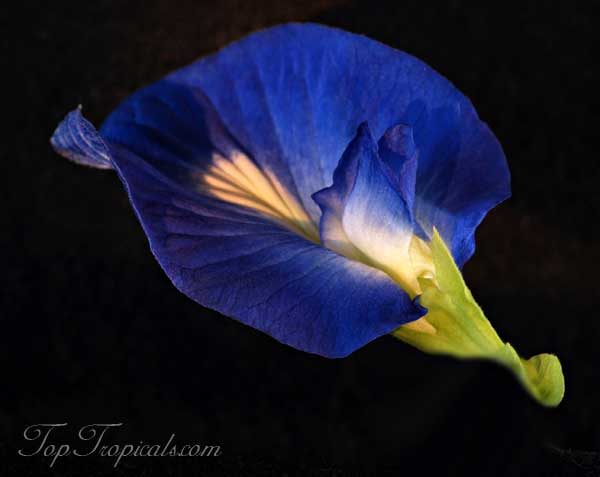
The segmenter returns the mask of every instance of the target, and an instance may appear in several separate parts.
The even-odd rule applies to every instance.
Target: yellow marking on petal
[[[233,192],[213,187],[210,192],[216,197],[224,201],[256,210],[267,215],[275,215],[272,209],[262,204],[258,201],[242,193]]]
[[[271,171],[261,169],[250,159],[244,154],[237,152],[226,158],[217,153],[213,154],[213,160],[206,172],[202,174],[200,188],[202,192],[207,193],[226,202],[252,209],[261,213],[308,239],[314,242],[319,243],[318,226],[313,222],[295,196],[286,189]]]
[[[240,189],[233,184],[229,181],[225,179],[221,179],[216,173],[215,175],[208,175],[204,176],[204,179],[207,184],[213,188],[219,189],[223,191],[226,191],[234,193],[240,193]]]

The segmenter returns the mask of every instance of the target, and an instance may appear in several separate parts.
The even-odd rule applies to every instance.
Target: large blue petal
[[[415,127],[416,133],[415,137],[419,150],[414,216],[419,224],[430,237],[435,226],[451,251],[459,268],[471,257],[475,249],[474,233],[476,228],[490,209],[510,196],[510,175],[501,146],[487,126],[479,120],[469,101],[463,98],[452,106],[426,111],[420,120],[428,124],[427,128]]]
[[[508,174],[501,148],[489,130],[480,122],[470,103],[446,80],[417,59],[367,38],[320,26],[290,24],[256,33],[147,87],[126,100],[103,124],[100,138],[111,150],[110,164],[116,168],[125,184],[157,258],[178,287],[197,301],[253,325],[298,348],[330,356],[340,356],[422,313],[387,276],[359,263],[351,262],[311,243],[321,213],[310,195],[331,184],[332,174],[359,124],[367,120],[376,139],[395,124],[412,126],[415,146],[419,151],[413,216],[428,234],[435,225],[461,265],[472,252],[472,232],[489,208],[508,194]],[[328,268],[337,278],[323,287],[312,268],[323,261],[332,260]],[[299,290],[310,290],[314,301],[302,300],[294,310],[282,311]],[[214,165],[224,158],[226,167],[236,166],[243,177],[237,182]],[[245,302],[253,286],[266,302],[250,310]],[[243,176],[255,174],[258,194],[248,196]],[[200,276],[214,277],[215,288],[194,289]],[[208,180],[219,183],[207,196]],[[266,263],[274,266],[263,274],[257,271]],[[181,238],[178,227],[191,227]],[[82,152],[63,147],[62,154]],[[242,253],[241,266],[231,264]],[[267,241],[263,234],[277,232]],[[267,310],[274,310],[276,325]],[[222,272],[216,270],[223,259]],[[268,246],[261,253],[259,244]]]
[[[203,91],[211,101],[231,133],[259,164],[274,171],[288,190],[296,193],[314,222],[318,224],[319,210],[310,198],[311,194],[331,184],[331,178],[338,161],[360,123],[367,121],[375,138],[381,138],[385,131],[398,123],[413,127],[415,143],[420,152],[416,187],[418,220],[429,234],[435,225],[460,265],[472,254],[474,229],[490,208],[509,195],[509,176],[503,153],[493,134],[480,122],[472,105],[452,84],[425,64],[411,56],[364,37],[339,30],[311,24],[289,24],[255,33],[211,56],[173,73],[170,79]]]
[[[189,155],[175,156],[177,149],[169,150],[168,146],[184,141],[187,130],[185,121],[177,127],[172,125],[168,142],[166,129],[146,136],[140,133],[160,118],[151,114],[145,95],[137,95],[138,111],[145,111],[145,116],[135,118],[123,116],[111,126],[111,137],[121,143],[106,139],[111,154],[110,160],[126,187],[132,204],[148,238],[153,253],[177,288],[194,300],[260,330],[293,347],[329,357],[345,356],[372,340],[422,316],[426,310],[415,304],[383,271],[349,260],[306,239],[250,209],[233,205],[198,192],[192,177],[180,163],[187,158],[201,162],[202,154],[208,153],[210,143],[223,150],[234,145],[209,108],[200,106],[190,119],[197,128],[194,146],[190,145]],[[172,89],[166,95],[172,103],[187,96],[185,91],[178,93]],[[90,131],[90,139],[100,139],[94,131]]]
[[[134,154],[114,146],[114,161],[127,188],[133,205],[148,236],[152,251],[177,288],[197,302],[241,321],[299,349],[330,357],[345,356],[373,339],[423,315],[425,311],[412,304],[408,296],[382,272],[338,255],[262,218],[203,197],[175,191],[171,185]]]

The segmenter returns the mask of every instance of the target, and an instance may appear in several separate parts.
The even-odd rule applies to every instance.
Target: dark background
[[[327,0],[308,2],[254,1],[93,1],[19,2],[13,11],[2,8],[2,73],[5,80],[14,78],[17,85],[3,88],[4,124],[0,149],[2,157],[0,376],[0,475],[347,475],[360,474],[477,476],[600,475],[600,317],[598,311],[599,130],[597,24],[592,3],[465,4],[461,2],[358,2]],[[454,82],[471,100],[503,144],[513,176],[513,197],[490,214],[478,231],[478,251],[464,269],[467,283],[502,337],[525,356],[552,351],[561,357],[567,386],[565,399],[557,410],[543,409],[531,401],[507,372],[491,364],[428,356],[386,336],[342,360],[328,360],[286,348],[260,333],[200,307],[177,292],[153,258],[116,174],[77,167],[52,153],[47,141],[62,116],[79,103],[96,125],[133,90],[256,29],[290,20],[319,22],[362,33],[418,56]],[[47,458],[18,458],[16,449],[31,449],[21,436],[27,424],[65,421],[71,425],[56,441],[70,441],[80,425],[96,422],[124,422],[123,428],[113,434],[115,441],[162,443],[174,432],[178,443],[220,444],[224,455],[216,459],[128,459],[114,472],[108,458],[64,458],[50,471]]]

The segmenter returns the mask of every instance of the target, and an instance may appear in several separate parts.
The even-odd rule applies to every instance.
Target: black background
[[[19,2],[15,10],[2,9],[2,76],[17,83],[3,88],[4,124],[0,149],[2,173],[0,372],[0,470],[3,475],[345,475],[360,474],[479,476],[600,475],[600,324],[598,282],[599,159],[598,54],[593,48],[598,20],[590,2],[466,4],[462,2],[355,2],[328,0],[310,2],[248,1],[93,1]],[[264,335],[200,307],[176,291],[155,261],[115,174],[78,167],[53,154],[47,141],[62,115],[81,102],[88,118],[97,125],[118,103],[137,88],[256,29],[290,20],[319,22],[362,33],[418,56],[447,77],[473,101],[504,147],[512,174],[514,197],[489,214],[477,233],[478,250],[464,271],[469,286],[500,334],[525,356],[552,351],[561,357],[567,384],[565,399],[557,410],[542,409],[530,400],[508,373],[491,364],[428,356],[386,336],[342,360],[328,360],[286,348]],[[220,444],[224,454],[217,459],[129,458],[115,471],[109,458],[63,458],[50,470],[48,458],[17,456],[17,449],[32,449],[21,436],[26,425],[41,422],[69,422],[56,441],[72,440],[79,426],[95,422],[124,422],[114,441],[163,443],[174,432],[178,443]]]

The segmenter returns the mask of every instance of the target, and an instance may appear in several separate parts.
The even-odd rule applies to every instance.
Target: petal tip
[[[387,149],[407,158],[413,157],[416,151],[416,145],[414,139],[413,127],[403,124],[397,124],[397,125],[390,127],[384,134],[379,143],[380,149],[382,148]]]
[[[57,127],[50,139],[50,143],[53,149],[59,154],[69,160],[79,164],[100,169],[113,169],[110,157],[110,153],[107,145],[90,122],[84,118],[81,112],[82,108],[81,104],[67,114]]]

